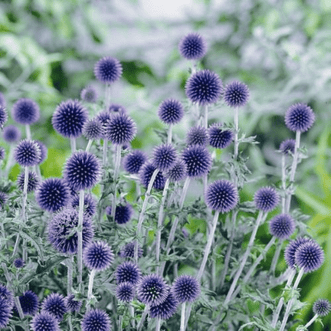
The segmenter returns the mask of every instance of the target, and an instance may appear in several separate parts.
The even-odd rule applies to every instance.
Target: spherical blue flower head
[[[82,132],[85,138],[93,140],[96,139],[102,138],[103,132],[103,127],[101,122],[96,118],[88,120],[85,124],[84,124]]]
[[[182,57],[183,57],[188,60],[198,60],[202,58],[206,53],[207,49],[206,43],[204,39],[200,34],[196,33],[190,33],[186,35],[186,36],[182,38],[179,44],[179,51]]]
[[[126,114],[127,112],[127,111],[124,106],[117,104],[113,103],[109,105],[108,111],[111,113],[119,113]]]
[[[25,263],[23,259],[22,258],[18,258],[16,259],[15,259],[13,263],[16,268],[23,268],[25,265]]]
[[[38,164],[39,163],[41,154],[40,149],[37,143],[31,140],[24,139],[16,147],[14,151],[14,158],[17,163],[22,166],[25,167],[33,166]]]
[[[116,207],[115,216],[115,220],[117,224],[125,224],[129,222],[131,218],[133,213],[133,209],[131,205],[127,203],[126,205],[120,205]],[[111,206],[110,206],[106,208],[106,211],[107,215],[111,215],[111,210],[112,210]]]
[[[182,103],[177,100],[173,99],[165,99],[160,105],[158,111],[158,115],[161,121],[167,124],[175,124],[179,122],[183,118],[184,114],[184,108],[182,104]]]
[[[294,154],[295,148],[295,140],[293,139],[288,139],[284,141],[280,144],[280,150],[282,153],[287,155],[291,153],[292,154]]]
[[[309,242],[313,242],[313,240],[309,238],[304,237],[300,237],[296,239],[291,241],[290,242],[285,249],[285,253],[284,254],[285,260],[288,266],[294,269],[295,267],[295,254],[299,246],[305,243]]]
[[[138,299],[142,302],[148,305],[158,305],[162,303],[167,298],[169,291],[169,287],[161,276],[155,274],[151,274],[141,278],[137,286]]]
[[[143,152],[139,150],[134,150],[129,154],[125,156],[123,162],[123,166],[125,170],[126,171],[131,174],[137,174],[140,170],[142,166],[147,160],[147,155]]]
[[[65,298],[65,304],[68,312],[74,313],[75,312],[79,312],[81,308],[82,304],[82,301],[80,301],[76,300],[74,295],[72,294]]]
[[[101,173],[101,167],[99,161],[95,155],[91,153],[84,151],[79,151],[74,153],[73,153],[66,163],[64,171],[64,178],[67,183],[75,190],[80,190],[89,189],[96,185],[100,179]]]
[[[188,80],[185,87],[185,91],[187,96],[191,101],[199,104],[200,105],[206,105],[216,103],[220,97],[222,90],[222,82],[217,74],[208,70],[201,70],[191,76]]]
[[[2,147],[0,147],[0,161],[4,160],[5,156],[5,149]]]
[[[23,296],[19,296],[19,299],[23,313],[27,315],[32,315],[32,316],[36,314],[38,310],[39,306],[39,300],[37,295],[33,292],[29,290],[24,293]],[[16,309],[14,310],[17,310],[17,308],[15,307]]]
[[[105,129],[107,125],[110,120],[112,115],[108,111],[104,111],[97,114],[96,119],[100,121],[102,125],[102,131],[100,137],[100,138],[107,139],[108,139],[105,132]]]
[[[177,278],[174,283],[172,287],[172,291],[177,300],[181,303],[186,302],[192,302],[196,300],[200,294],[200,285],[197,280],[193,277],[188,275],[182,275]]]
[[[90,103],[94,103],[97,101],[98,97],[98,96],[97,92],[95,88],[91,86],[86,86],[81,92],[80,96],[83,101]]]
[[[134,258],[134,253],[135,243],[133,242],[126,244],[121,250],[119,253],[119,255],[123,258]],[[138,258],[142,257],[143,253],[143,251],[139,244],[138,246]]]
[[[91,194],[85,194],[84,197],[84,213],[87,215],[92,217],[96,212],[97,201],[94,198]],[[72,207],[77,209],[78,211],[79,205],[79,195],[77,194],[75,194],[72,199],[71,203]]]
[[[302,132],[304,132],[310,129],[313,124],[315,120],[315,115],[313,111],[308,105],[300,103],[291,106],[287,111],[285,115],[285,123],[288,129],[295,132],[297,131]]]
[[[66,305],[65,304],[65,300],[63,296],[63,295],[56,293],[51,293],[51,294],[47,296],[47,298],[43,300],[42,307],[42,311],[46,311],[53,315],[56,319],[60,321],[62,320],[64,315],[67,311]]]
[[[187,168],[187,175],[190,177],[201,177],[205,175],[210,171],[212,164],[212,159],[211,155],[208,151],[204,146],[194,145],[196,146],[190,146],[185,149],[182,154],[182,158]]]
[[[134,298],[135,293],[135,289],[133,284],[128,282],[124,282],[124,283],[119,284],[116,289],[116,295],[117,299],[123,302],[125,302],[127,303],[133,300]]]
[[[244,106],[247,102],[249,98],[249,90],[246,84],[245,84],[241,82],[235,81],[225,86],[224,97],[225,103],[230,107],[240,107]]]
[[[28,182],[27,191],[28,193],[31,192],[35,191],[39,183],[39,179],[35,172],[29,171],[28,176]],[[18,177],[17,180],[17,186],[19,190],[23,191],[24,189],[24,185],[25,175],[23,171]]]
[[[42,312],[34,316],[34,317],[31,323],[31,327],[33,331],[60,331],[59,325],[59,321],[57,320],[55,316],[46,311],[42,311]]]
[[[153,165],[161,171],[165,171],[170,169],[175,163],[177,159],[177,153],[175,148],[170,144],[164,144],[159,146],[158,146],[154,149],[153,154],[153,162],[152,160]]]
[[[201,126],[195,126],[197,127],[193,127],[188,131],[187,135],[186,140],[188,146],[193,145],[195,145],[206,146],[208,142],[208,133],[207,129]]]
[[[299,246],[295,253],[295,262],[296,264],[300,269],[303,268],[304,272],[311,272],[316,270],[323,264],[324,260],[324,253],[321,247],[315,242],[308,242]]]
[[[264,212],[269,212],[276,208],[279,203],[280,199],[279,196],[274,188],[270,187],[263,187],[256,192],[254,196],[254,200],[255,206],[258,210],[260,210]]]
[[[85,123],[88,119],[88,112],[78,100],[68,100],[59,104],[56,109],[53,115],[52,120],[52,124],[55,130],[60,134],[65,137],[70,138],[76,138],[82,135],[82,130]]]
[[[35,197],[37,202],[42,209],[51,212],[55,212],[64,207],[68,205],[71,196],[69,188],[65,182],[61,179],[57,178],[48,178],[39,185],[36,190]]]
[[[96,241],[98,242],[93,242],[88,245],[85,249],[83,255],[83,259],[86,266],[90,269],[101,271],[106,269],[109,268],[112,263],[114,259],[114,255],[112,250],[108,244],[106,242],[102,241]]]
[[[78,235],[74,230],[78,225],[79,218],[78,213],[75,209],[69,209],[71,208],[63,210],[54,216],[51,220],[48,225],[48,238],[53,247],[58,251],[62,253],[69,254],[73,254],[77,252],[78,244]],[[82,239],[83,237],[83,248],[84,248],[91,243],[94,233],[90,217],[85,214],[83,220]]]
[[[175,297],[171,292],[169,292],[167,297],[166,298],[162,303],[158,305],[154,305],[150,307],[150,316],[151,318],[155,318],[164,319],[162,320],[168,319],[174,315],[178,307],[178,301]]]
[[[10,311],[11,310],[14,304],[14,300],[13,295],[6,287],[0,284],[0,300],[4,300],[4,302],[10,307]]]
[[[122,66],[120,62],[115,58],[111,57],[105,57],[101,59],[95,64],[94,71],[95,77],[100,81],[104,83],[112,83],[119,79],[122,74]]]
[[[40,160],[38,164],[44,163],[42,162],[46,159],[47,155],[47,147],[41,142],[37,140],[35,142],[39,147],[41,155],[40,156]]]
[[[125,114],[120,113],[112,116],[106,125],[105,130],[105,134],[107,139],[111,141],[114,144],[123,144],[132,141],[136,134],[136,125],[134,121],[130,117]]]
[[[234,135],[233,131],[225,129],[225,130],[222,129],[222,125],[218,123],[219,124],[213,124],[213,125],[209,127],[208,131],[209,135],[209,142],[210,146],[211,146],[218,149],[223,149],[229,146],[233,140],[234,139]]]
[[[37,122],[40,117],[40,112],[38,104],[34,101],[30,99],[26,98],[22,98],[17,101],[13,106],[11,111],[13,119],[18,123],[26,125],[30,125],[36,122]]]
[[[140,181],[142,185],[146,188],[147,188],[153,174],[156,169],[156,167],[152,164],[148,162],[146,162],[141,168],[139,172]],[[153,188],[158,190],[162,190],[164,188],[165,182],[166,180],[161,171],[159,171],[157,175],[153,184]]]
[[[2,192],[0,192],[0,209],[1,211],[4,207],[8,199],[8,197],[6,193]]]
[[[117,267],[116,272],[116,278],[117,284],[128,282],[134,285],[136,285],[138,282],[140,278],[141,273],[140,270],[136,264],[131,262],[125,262],[123,263]]]
[[[319,299],[317,300],[316,300],[313,306],[313,312],[319,316],[323,317],[328,315],[330,313],[331,309],[331,303],[326,299]]]
[[[177,182],[182,180],[186,178],[187,174],[187,169],[186,165],[183,160],[178,160],[173,167],[166,172],[165,177],[167,177],[168,178],[170,182]]]
[[[0,128],[3,128],[3,125],[7,122],[8,116],[7,112],[5,108],[6,107],[4,107],[0,105]]]
[[[271,219],[269,224],[270,234],[280,239],[288,239],[293,233],[295,229],[295,222],[291,216],[287,214],[280,214]]]
[[[4,299],[0,299],[0,329],[6,327],[12,315],[12,306],[8,305],[7,301]]]
[[[0,106],[2,107],[6,107],[6,101],[4,97],[3,93],[0,92]]]
[[[111,324],[109,316],[102,310],[96,309],[92,309],[88,311],[85,314],[81,323],[82,329],[82,331],[110,331],[111,329]]]
[[[21,133],[19,129],[15,126],[13,125],[9,125],[3,129],[3,138],[6,142],[11,143],[15,143],[19,141],[21,137]]]

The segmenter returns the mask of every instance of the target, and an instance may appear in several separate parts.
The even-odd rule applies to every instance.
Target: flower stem
[[[108,82],[106,85],[105,92],[105,110],[108,111],[110,105],[111,95],[111,86]]]
[[[184,302],[182,303],[181,316],[180,331],[185,331],[185,314],[186,306],[186,302]]]
[[[149,308],[146,304],[144,311],[140,320],[138,324],[137,329],[139,331],[141,331],[145,320],[148,313],[148,310]]]
[[[205,105],[204,110],[204,126],[207,130],[208,126],[208,105]]]
[[[107,162],[107,158],[108,144],[108,139],[104,138],[103,140],[102,153],[102,164],[105,168]]]
[[[282,248],[283,240],[279,240],[277,244],[277,247],[274,255],[273,258],[270,269],[270,273],[274,275],[276,270],[276,268],[280,254]]]
[[[117,186],[117,179],[119,171],[121,160],[121,152],[122,146],[123,145],[120,144],[116,145],[116,154],[115,158],[114,175],[114,182],[115,184],[113,197],[112,204],[112,208],[111,215],[114,219],[115,218],[116,210],[116,204]]]
[[[26,124],[25,126],[26,132],[26,136],[28,140],[31,140],[31,134],[30,125]]]
[[[135,315],[134,308],[130,303],[129,308],[130,315],[132,319],[132,326],[135,330],[135,321],[134,317]]]
[[[314,317],[303,327],[308,328],[311,324],[315,323],[314,322],[318,317],[317,313],[316,315],[315,313]]]
[[[234,110],[234,123],[235,127],[234,138],[234,157],[236,161],[238,158],[239,141],[238,140],[239,124],[238,107],[235,107]]]
[[[13,159],[14,147],[11,143],[8,156],[4,174],[5,178],[7,178],[9,173],[10,168],[12,164]]]
[[[73,154],[76,150],[76,140],[73,136],[71,139],[70,137],[71,147],[71,148]]]
[[[172,129],[173,125],[171,123],[169,126],[168,132],[167,143],[170,144],[172,143]]]
[[[281,165],[282,171],[281,169],[282,175],[282,188],[284,196],[282,196],[282,213],[285,213],[286,203],[286,163],[285,154],[282,154],[282,160],[281,158],[282,167]]]
[[[94,278],[96,273],[96,270],[94,269],[92,269],[90,273],[89,279],[88,290],[88,300],[90,300],[92,298]]]
[[[82,261],[83,241],[82,236],[83,218],[84,198],[84,190],[80,190],[79,195],[79,211],[78,230],[77,234],[78,238],[77,261],[78,265],[78,280],[79,288],[81,291],[82,287]]]
[[[93,142],[93,139],[89,139],[88,143],[86,147],[86,152],[88,152],[89,151],[91,146]]]
[[[67,295],[70,295],[72,293],[73,279],[73,258],[71,255],[71,257],[67,259],[67,267],[68,271],[67,276]]]
[[[156,326],[155,330],[158,331],[160,331],[161,324],[161,320],[162,319],[158,318],[156,320]]]

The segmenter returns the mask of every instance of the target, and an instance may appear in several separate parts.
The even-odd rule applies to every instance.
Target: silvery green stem
[[[284,317],[279,331],[284,331],[286,325],[290,312],[291,309],[295,299],[293,298],[291,299],[290,299],[287,305]],[[305,269],[301,268],[298,275],[294,285],[293,288],[294,291],[298,286],[301,279],[304,273],[304,270]]]
[[[94,269],[92,269],[89,276],[88,293],[88,299],[89,301],[92,297],[93,286],[95,274],[96,274],[96,270]]]
[[[203,188],[204,196],[206,195],[208,183],[208,177],[207,173],[204,177],[203,175]]]
[[[169,179],[167,179],[163,190],[162,198],[160,206],[158,221],[158,226],[156,238],[156,260],[157,264],[158,264],[160,260],[160,256],[161,236],[161,228],[163,224],[164,214],[164,207],[168,189],[169,185]],[[157,266],[156,268],[156,272],[158,275],[159,271],[159,266]]]
[[[115,218],[116,208],[116,204],[117,186],[117,179],[119,171],[121,160],[121,152],[122,146],[123,145],[119,144],[115,146],[116,150],[115,160],[114,173],[114,181],[115,185],[112,203],[112,208],[111,215],[114,219]]]
[[[76,150],[76,139],[73,137],[71,137],[70,139],[71,145],[71,149],[73,154]]]
[[[72,322],[72,318],[70,314],[68,317],[69,330],[72,331],[73,331]]]
[[[144,311],[140,320],[138,324],[137,329],[139,331],[141,331],[145,320],[148,313],[149,308],[150,307],[146,305]]]
[[[108,143],[108,139],[104,138],[103,141],[103,165],[105,168],[107,161],[107,157]]]
[[[318,316],[316,313],[313,318],[305,325],[305,328],[307,328],[314,323],[314,322],[318,317]]]
[[[185,314],[186,306],[186,302],[184,302],[182,303],[181,316],[180,331],[185,331]]]
[[[282,248],[283,240],[279,240],[277,244],[277,247],[274,255],[272,261],[270,269],[270,273],[273,274],[275,274],[275,272],[278,261],[280,254]]]
[[[156,321],[156,326],[155,330],[158,331],[160,331],[161,323],[161,319],[157,318]]]
[[[170,144],[172,143],[172,129],[173,125],[171,124],[170,123],[168,130],[168,132],[167,143]]]
[[[73,279],[73,257],[71,257],[67,259],[67,267],[68,271],[67,276],[67,295],[70,295],[72,293]]]
[[[282,201],[282,212],[285,213],[286,203],[286,168],[286,163],[285,154],[282,154],[281,165],[282,163],[282,168],[281,173],[282,171],[282,188],[283,192]]]
[[[238,139],[239,124],[238,107],[235,107],[234,110],[234,123],[235,127],[234,138],[234,157],[236,161],[238,157],[239,140],[238,142]]]
[[[24,178],[23,196],[22,211],[22,217],[24,221],[25,223],[27,218],[26,212],[26,208],[27,194],[28,182],[29,168],[27,167],[25,167],[24,170],[25,171]]]
[[[24,318],[24,314],[20,303],[19,298],[20,297],[16,296],[14,298],[15,304],[19,314],[20,319],[23,319]]]
[[[224,303],[225,305],[229,303],[231,300],[231,298],[236,286],[239,279],[245,266],[245,265],[250,253],[253,246],[257,231],[263,217],[263,212],[259,211],[255,226],[254,226],[249,243],[245,252],[242,259],[241,263],[232,283]]]
[[[106,84],[105,93],[105,110],[107,111],[109,109],[111,97],[111,92],[110,94],[111,89],[111,85],[108,83]]]
[[[90,149],[93,142],[93,139],[89,139],[88,143],[86,147],[86,151],[87,153]]]
[[[132,319],[132,327],[135,328],[135,324],[134,315],[135,315],[134,311],[134,307],[130,304],[129,305],[129,309],[130,315]]]
[[[12,163],[13,157],[14,147],[11,143],[10,146],[10,147],[8,156],[4,175],[6,179],[8,176],[9,171]]]
[[[26,124],[25,126],[26,132],[26,136],[28,140],[31,140],[31,134],[30,125]]]
[[[205,105],[204,110],[204,126],[207,130],[208,126],[208,105]]]
[[[84,190],[80,190],[79,195],[79,212],[78,229],[77,233],[78,239],[77,259],[78,269],[78,283],[80,290],[82,287],[82,269],[83,267],[82,262],[83,242],[82,236],[83,218],[84,198]]]
[[[40,165],[39,164],[35,166],[35,170],[37,175],[40,180],[41,178],[41,174]]]
[[[120,314],[118,323],[119,325],[119,331],[122,331],[123,330],[122,326],[123,322],[123,315],[121,315]]]

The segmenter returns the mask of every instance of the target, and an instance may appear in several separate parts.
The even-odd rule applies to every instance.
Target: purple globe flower
[[[97,201],[95,200],[91,194],[85,194],[84,197],[84,213],[87,215],[92,217],[96,212]],[[72,207],[77,209],[78,211],[79,205],[79,195],[77,194],[75,194],[71,202]]]
[[[0,300],[4,300],[6,304],[10,307],[10,311],[11,310],[14,304],[14,299],[13,295],[7,288],[7,287],[0,284]]]
[[[108,111],[104,111],[97,114],[96,119],[100,121],[102,125],[102,132],[100,138],[107,139],[108,139],[105,132],[106,127],[111,118],[112,115]]]
[[[123,247],[119,253],[119,255],[123,258],[134,258],[134,252],[135,244],[134,242],[130,242]],[[139,244],[138,246],[138,258],[142,257],[143,253],[143,251]]]
[[[196,33],[190,33],[186,35],[186,36],[182,38],[179,44],[179,51],[182,57],[183,57],[188,60],[198,60],[202,58],[206,53],[207,49],[206,43],[204,39],[200,34]]]
[[[25,167],[33,166],[38,164],[40,160],[41,154],[40,149],[37,143],[33,141],[25,139],[20,142],[16,147],[14,151],[14,158],[17,163],[22,166]]]
[[[91,86],[86,86],[81,92],[80,96],[83,101],[90,103],[94,103],[97,101],[98,97],[98,96],[97,92],[95,88]]]
[[[255,206],[258,210],[260,210],[264,212],[269,212],[276,208],[279,203],[280,198],[275,189],[271,187],[263,187],[256,192],[254,196],[254,200]]]
[[[204,146],[194,145],[196,146],[190,146],[185,149],[182,154],[182,158],[187,168],[187,175],[190,177],[201,177],[205,175],[210,171],[212,164],[212,159],[211,155],[208,151]]]
[[[118,300],[128,303],[134,299],[135,292],[135,288],[133,284],[128,282],[124,282],[124,283],[119,284],[116,289],[116,296]]]
[[[6,123],[8,119],[8,115],[6,110],[5,107],[4,107],[0,105],[0,128],[2,129],[4,124]]]
[[[177,153],[175,148],[170,144],[165,144],[158,146],[154,149],[153,154],[153,160],[152,162],[155,168],[157,168],[161,171],[165,171],[170,169],[175,164],[177,157]]]
[[[59,104],[56,109],[53,115],[52,119],[52,123],[55,130],[60,134],[65,137],[70,138],[74,138],[78,137],[82,135],[83,126],[88,119],[88,112],[78,100],[68,100]]]
[[[42,311],[45,311],[53,315],[56,319],[60,321],[62,320],[64,315],[67,311],[64,298],[63,295],[56,293],[51,293],[51,294],[47,296],[47,298],[43,300],[42,307]]]
[[[288,129],[295,132],[295,131],[304,132],[309,130],[313,124],[315,120],[315,115],[313,111],[308,105],[300,103],[290,106],[285,115],[285,123]]]
[[[246,84],[245,84],[241,82],[235,81],[225,86],[224,97],[225,103],[230,107],[240,107],[244,106],[247,102],[249,98],[249,90]]]
[[[108,111],[111,113],[119,113],[126,114],[127,112],[125,108],[121,105],[113,103],[109,105]]]
[[[158,305],[165,301],[168,295],[169,291],[169,287],[161,276],[155,274],[151,274],[141,278],[137,286],[138,299],[142,302],[148,305]]]
[[[16,268],[23,268],[25,265],[25,263],[23,259],[22,258],[18,258],[16,259],[15,259],[13,263]]]
[[[29,290],[24,293],[23,296],[19,296],[19,299],[22,310],[25,315],[30,315],[34,316],[37,312],[39,308],[39,300],[37,295],[33,292]],[[15,310],[17,311],[17,309],[15,306]]]
[[[282,240],[287,239],[292,235],[295,229],[295,222],[291,216],[287,214],[281,214],[274,217],[274,218],[270,220],[269,227],[271,235],[272,235]]]
[[[208,133],[207,129],[201,126],[195,126],[197,127],[192,127],[187,134],[186,141],[188,146],[195,145],[206,146],[208,142]]]
[[[110,331],[111,329],[111,324],[109,316],[103,310],[97,309],[92,309],[88,311],[85,314],[81,323],[82,331]]]
[[[48,238],[53,247],[58,251],[65,254],[73,254],[77,252],[78,244],[78,237],[77,230],[75,230],[78,225],[79,220],[78,213],[75,209],[64,209],[53,217],[50,221],[48,225]],[[83,237],[83,248],[84,248],[91,243],[94,233],[90,217],[85,214],[83,220],[82,239]]]
[[[6,107],[6,101],[4,96],[3,93],[0,92],[0,106],[2,107]]]
[[[68,205],[70,198],[70,192],[69,188],[66,183],[62,180],[58,178],[49,178],[45,180],[37,187],[35,195],[38,205],[44,210],[51,212],[55,212]]]
[[[140,270],[136,264],[131,262],[125,262],[123,263],[117,267],[116,272],[116,278],[117,284],[119,284],[127,282],[132,284],[135,285],[137,284],[140,278],[141,274]]]
[[[21,133],[20,131],[16,126],[12,125],[9,125],[3,129],[3,139],[8,143],[15,143],[19,141],[21,137]]]
[[[27,191],[28,193],[31,192],[35,191],[39,183],[39,179],[35,172],[29,171],[28,176],[28,182]],[[23,171],[18,177],[17,180],[17,186],[19,190],[23,191],[24,189],[24,185],[25,175]]]
[[[158,115],[161,121],[169,125],[178,123],[183,118],[184,114],[184,108],[182,104],[182,103],[177,100],[173,99],[165,99],[160,105],[158,111]]]
[[[7,202],[8,198],[7,194],[3,192],[0,192],[0,210],[2,210]]]
[[[137,174],[141,168],[143,164],[147,161],[147,155],[143,152],[139,150],[134,150],[129,154],[124,157],[123,164],[125,170],[131,174]]]
[[[121,64],[116,58],[110,57],[104,57],[99,60],[95,65],[94,70],[95,77],[100,81],[104,83],[112,83],[119,79],[122,74],[122,68]]]
[[[4,160],[5,156],[5,149],[2,147],[0,147],[0,161]]]
[[[191,76],[188,80],[185,87],[185,91],[187,96],[192,102],[196,102],[200,105],[206,105],[211,104],[217,102],[221,95],[222,89],[222,82],[217,74],[208,70],[201,70]]]
[[[290,242],[286,247],[284,257],[285,255],[285,260],[288,266],[294,269],[295,267],[295,254],[299,246],[300,246],[305,243],[310,242],[314,242],[312,239],[303,237],[300,237],[296,239],[291,241]]]
[[[129,222],[133,214],[133,209],[131,205],[127,203],[126,205],[120,205],[116,207],[115,215],[115,219],[116,223],[121,225]],[[106,209],[106,213],[107,215],[111,215],[111,210],[112,210],[111,206],[108,206]]]
[[[303,244],[298,247],[295,253],[295,262],[296,264],[300,269],[303,268],[304,272],[312,272],[316,270],[323,264],[324,260],[324,253],[321,247],[315,242],[308,242]]]
[[[60,331],[59,325],[59,321],[57,320],[55,316],[46,311],[42,311],[42,312],[34,316],[34,317],[31,323],[31,327],[33,331],[46,331],[44,330],[51,331]]]
[[[112,263],[114,259],[114,255],[112,250],[106,242],[102,241],[96,241],[98,242],[93,242],[88,245],[85,249],[83,253],[83,259],[85,264],[89,269],[101,271],[109,268]]]
[[[147,188],[153,174],[156,169],[154,165],[148,162],[146,162],[141,168],[139,172],[140,181],[142,185],[146,188]],[[153,188],[158,190],[162,190],[164,188],[165,182],[165,177],[164,177],[162,172],[160,171],[157,175],[153,184]]]
[[[173,167],[166,172],[165,177],[167,177],[168,178],[170,182],[177,182],[182,180],[186,178],[187,174],[187,169],[186,165],[183,160],[178,160]]]
[[[74,153],[73,153],[66,163],[64,171],[64,178],[67,183],[75,190],[80,190],[89,189],[96,185],[96,183],[100,180],[101,172],[101,167],[99,161],[95,155],[85,151],[79,151]]]
[[[193,277],[188,275],[182,275],[177,278],[174,283],[172,287],[172,291],[177,300],[181,303],[186,302],[192,302],[196,300],[200,294],[200,285],[197,280]]]
[[[320,299],[316,300],[313,306],[313,310],[314,314],[315,314],[322,317],[326,316],[330,313],[331,309],[331,303],[326,299]]]
[[[136,134],[136,125],[130,117],[125,114],[120,113],[112,116],[105,126],[105,137],[109,140],[114,144],[123,144],[132,141]]]
[[[37,122],[40,117],[40,112],[38,104],[34,101],[30,99],[26,98],[22,98],[17,101],[13,106],[11,111],[13,119],[18,123],[26,125],[30,125],[36,122]]]
[[[5,299],[0,299],[0,329],[6,327],[12,315],[12,308]]]
[[[98,118],[94,118],[89,120],[84,124],[82,132],[85,138],[89,139],[89,140],[102,138],[103,136],[103,126],[101,122]]]
[[[295,140],[293,139],[287,139],[280,144],[280,148],[279,148],[282,153],[287,155],[291,153],[292,154],[294,154],[295,148]]]
[[[168,319],[174,315],[177,309],[178,305],[178,301],[175,297],[170,291],[168,295],[164,301],[158,305],[154,305],[150,307],[150,317],[153,318]]]
[[[223,149],[229,146],[233,140],[234,139],[234,135],[233,131],[225,129],[222,129],[222,124],[219,123],[211,125],[208,130],[209,136],[209,142],[210,146],[211,146],[218,149]]]
[[[42,162],[46,159],[47,155],[47,147],[41,142],[36,140],[35,142],[39,147],[41,153],[40,158],[40,160],[38,164],[44,163]]]
[[[65,298],[65,304],[68,312],[74,313],[75,312],[79,312],[82,305],[82,301],[80,301],[76,300],[74,295],[72,294]]]

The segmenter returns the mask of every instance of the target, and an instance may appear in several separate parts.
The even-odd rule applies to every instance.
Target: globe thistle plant
[[[26,125],[30,125],[38,121],[40,117],[40,110],[38,104],[34,101],[30,99],[26,98],[21,98],[23,99],[19,99],[16,103],[15,102],[12,108],[12,116],[15,121],[20,124]],[[32,139],[29,136],[28,139]]]
[[[102,122],[96,117],[85,122],[82,132],[85,137],[90,140],[94,140],[102,137],[103,129]]]
[[[29,290],[30,291],[26,291],[23,295],[19,297],[19,299],[23,313],[26,315],[30,315],[34,316],[37,312],[39,308],[39,300],[37,295],[33,292]]]
[[[10,307],[10,311],[14,304],[14,300],[13,295],[11,291],[9,291],[7,287],[1,284],[0,285],[0,300],[4,300],[6,304]]]
[[[5,107],[0,105],[0,128],[2,129],[4,125],[7,121],[8,119],[8,115],[6,110]]]
[[[118,104],[113,103],[109,105],[108,110],[111,113],[119,113],[126,114],[127,112],[127,111],[123,106]]]
[[[293,139],[286,139],[288,140],[284,140],[280,145],[279,149],[282,153],[286,155],[291,154],[293,155],[295,151],[295,140]]]
[[[74,313],[75,312],[79,312],[81,308],[82,304],[82,301],[76,300],[74,295],[72,294],[70,295],[68,295],[65,299],[65,304],[68,312]]]
[[[84,194],[84,213],[89,216],[92,217],[96,212],[97,202],[94,197],[90,194]],[[77,194],[75,194],[72,199],[71,202],[71,206],[74,208],[78,209],[79,207],[79,195]]]
[[[102,58],[95,64],[94,71],[95,77],[101,82],[103,83],[110,84],[118,80],[122,74],[122,67],[120,63],[116,58],[111,57],[106,57]]]
[[[15,143],[19,141],[21,137],[21,133],[19,129],[15,126],[13,125],[9,125],[3,128],[3,138],[7,143],[11,144]]]
[[[186,165],[183,160],[178,160],[174,165],[174,166],[169,169],[165,174],[165,177],[171,182],[178,182],[186,178],[187,174],[187,169]]]
[[[96,103],[98,96],[97,92],[95,88],[91,86],[86,86],[81,92],[80,96],[83,101],[90,103]]]
[[[129,282],[119,283],[116,289],[116,296],[118,300],[126,303],[130,302],[134,299],[135,293],[135,288],[133,284]]]
[[[255,193],[254,198],[255,207],[259,210],[263,212],[269,212],[275,209],[279,203],[279,196],[274,188],[270,187],[264,187],[260,189]]]
[[[132,141],[136,133],[136,125],[132,119],[128,115],[119,113],[120,114],[114,114],[107,123],[105,127],[105,134],[108,140],[109,140],[114,144],[120,145],[128,142]]]
[[[285,123],[288,128],[292,131],[297,132],[297,131],[302,132],[304,132],[310,129],[313,124],[315,120],[315,115],[313,111],[308,105],[300,103],[299,103],[292,105],[287,111],[285,115]]]
[[[12,315],[12,311],[11,313],[12,308],[8,303],[6,300],[1,298],[0,301],[0,328],[5,328],[7,325]]]
[[[138,174],[142,166],[147,160],[147,155],[143,152],[139,150],[135,150],[130,153],[124,157],[123,162],[123,166],[125,170],[126,171],[131,174]]]
[[[133,209],[131,205],[127,203],[128,204],[122,205],[120,205],[116,207],[115,218],[114,216],[115,221],[117,224],[122,225],[127,223],[131,220],[133,213]],[[106,209],[106,211],[107,215],[111,215],[112,206],[108,206]]]
[[[199,296],[200,294],[200,285],[197,280],[193,277],[188,275],[182,275],[177,278],[172,286],[172,291],[174,295],[179,302],[180,303],[188,302],[192,302],[196,300]]]
[[[28,175],[27,193],[35,191],[39,184],[39,179],[35,173],[29,170]],[[24,174],[24,172],[20,174],[17,179],[17,186],[19,190],[23,191],[24,187],[25,172]]]
[[[207,49],[206,43],[204,39],[200,34],[196,33],[189,33],[181,39],[181,40],[178,47],[179,47],[179,51],[182,57],[183,57],[188,60],[198,60],[202,58],[206,53]]]
[[[322,317],[326,316],[330,313],[331,309],[331,304],[328,300],[324,299],[319,299],[315,301],[313,307],[313,312],[317,315]]]
[[[223,149],[229,146],[233,140],[234,138],[234,134],[231,130],[223,129],[222,128],[222,124],[218,123],[209,127],[208,132],[209,138],[209,142],[210,146],[211,146],[218,149]]]
[[[159,169],[161,171],[166,171],[173,167],[176,161],[177,157],[177,153],[175,148],[170,144],[165,144],[158,146],[154,149],[153,154],[153,158],[152,162],[155,168]]]
[[[285,255],[284,255],[286,263],[290,268],[295,269],[296,264],[295,259],[295,254],[297,250],[301,245],[309,242],[313,242],[313,240],[309,238],[305,237],[300,237],[296,239],[291,241],[290,242],[287,246],[285,250]]]
[[[152,163],[148,162],[147,162],[145,163],[144,163],[139,172],[140,181],[142,185],[146,188],[148,188],[150,182],[154,172],[155,172],[156,168]],[[158,172],[152,186],[154,189],[161,190],[164,188],[165,182],[166,180],[162,172]]]
[[[165,99],[159,106],[158,111],[158,115],[161,121],[166,124],[171,125],[175,124],[179,122],[180,122],[184,115],[184,108],[181,102],[175,99]]]
[[[171,291],[170,290],[165,300],[161,303],[157,305],[152,305],[150,308],[149,313],[151,318],[163,319],[164,320],[168,319],[174,315],[175,314],[178,307],[178,301]]]
[[[5,158],[5,149],[2,147],[0,147],[0,164]]]
[[[306,242],[308,243],[304,243],[298,247],[295,253],[295,264],[306,273],[308,272],[312,272],[320,268],[324,261],[324,253],[321,247],[315,242]]]
[[[123,247],[119,253],[119,255],[123,258],[134,258],[134,250],[136,244],[138,247],[138,258],[142,257],[143,253],[143,251],[141,247],[133,242],[130,242]]]
[[[282,240],[287,239],[292,235],[295,229],[295,223],[293,219],[290,215],[286,214],[281,214],[276,216],[272,219],[271,220],[269,224],[270,234]]]
[[[212,164],[212,160],[211,155],[205,147],[197,145],[193,146],[188,146],[182,153],[182,158],[187,168],[187,176],[191,178],[196,178],[201,177],[208,174],[211,168]]]
[[[37,143],[33,141],[24,139],[16,147],[14,151],[14,158],[17,163],[22,166],[25,167],[33,166],[38,164],[40,160],[41,156],[40,148],[39,147]]]
[[[111,329],[111,324],[109,316],[103,310],[97,309],[92,309],[88,311],[87,311],[84,316],[81,323],[82,331],[110,331]]]
[[[55,317],[58,321],[62,320],[64,315],[67,311],[67,310],[64,297],[60,294],[56,293],[51,293],[51,294],[47,296],[47,298],[43,300],[42,307],[42,311],[45,311],[49,313]]]
[[[116,272],[116,278],[117,284],[125,283],[127,282],[132,284],[135,285],[137,284],[140,278],[141,274],[140,270],[136,264],[131,262],[125,262],[123,263],[117,267]]]
[[[192,127],[188,132],[186,137],[186,141],[188,146],[195,145],[206,146],[208,142],[208,133],[207,129],[201,126],[195,126],[197,127]]]
[[[244,106],[247,102],[249,98],[249,90],[247,86],[243,83],[238,81],[234,81],[226,86],[224,92],[224,100],[227,105],[234,108],[236,107],[240,107]]]
[[[47,147],[40,141],[36,140],[35,143],[39,146],[40,152],[40,157],[39,164],[43,163],[45,160],[47,156]]]
[[[51,331],[60,331],[59,324],[59,322],[55,316],[46,311],[42,311],[41,313],[35,315],[31,323],[31,327],[33,331],[46,331],[44,330]]]
[[[25,266],[25,262],[22,258],[18,258],[14,260],[13,264],[15,267],[19,269],[24,267]]]

